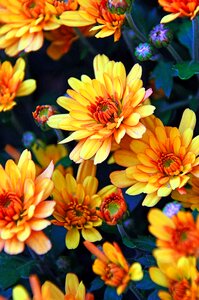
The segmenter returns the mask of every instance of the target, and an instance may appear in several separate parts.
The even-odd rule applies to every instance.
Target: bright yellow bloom
[[[114,34],[114,41],[118,41],[121,36],[121,29],[125,21],[125,15],[123,14],[112,13],[109,11],[107,6],[108,0],[77,0],[80,6],[79,10],[75,11],[67,11],[62,14],[60,18],[63,24],[72,27],[80,27],[90,25],[96,25],[91,28],[91,31],[97,31],[97,34],[95,34],[95,37],[100,38],[104,38]]]
[[[151,105],[144,105],[144,101],[150,94],[150,90],[146,91],[142,86],[142,82],[141,78],[142,68],[137,64],[133,67],[127,77],[124,65],[120,62],[110,61],[106,55],[97,55],[94,59],[94,65],[95,79],[90,79],[87,75],[82,75],[81,80],[70,78],[68,82],[72,89],[67,90],[68,97],[59,97],[57,101],[59,105],[69,111],[69,114],[63,114],[51,116],[48,121],[48,126],[65,130],[74,131],[70,136],[61,142],[64,143],[74,140],[80,141],[70,154],[70,158],[78,163],[84,160],[94,158],[94,163],[97,164],[103,161],[108,157],[113,140],[119,144],[125,133],[135,139],[141,138],[146,129],[142,123],[142,119],[152,114],[155,108]]]
[[[0,251],[4,249],[5,252],[9,254],[17,254],[23,252],[25,244],[38,254],[43,254],[51,249],[51,242],[42,231],[45,228],[51,224],[51,222],[45,219],[53,213],[55,202],[53,201],[45,201],[49,196],[53,188],[53,183],[50,178],[51,178],[53,170],[53,163],[51,163],[45,171],[37,177],[35,165],[31,158],[31,153],[27,150],[23,150],[17,165],[11,159],[6,162],[5,169],[0,165],[0,236]]]
[[[36,88],[36,81],[33,79],[24,80],[25,72],[24,73],[25,67],[25,62],[23,58],[19,58],[13,67],[9,61],[5,61],[1,64],[0,62],[0,112],[10,110],[16,105],[16,102],[14,101],[16,97],[25,96],[31,94]]]
[[[143,193],[147,194],[142,205],[153,206],[163,197],[167,197],[173,190],[184,187],[191,175],[199,176],[199,136],[193,137],[193,132],[196,121],[195,113],[189,109],[186,109],[183,114],[179,128],[164,126],[158,118],[152,117],[145,119],[146,123],[144,123],[147,129],[141,140],[133,140],[130,144],[130,150],[122,149],[115,152],[114,157],[117,164],[127,167],[126,170],[113,172],[110,176],[113,184],[121,188],[130,186],[126,192],[130,195],[135,195]]]
[[[114,242],[113,244],[106,242],[102,245],[103,252],[100,250],[93,244],[85,240],[84,244],[89,251],[97,257],[94,262],[93,267],[93,272],[100,275],[101,279],[105,282],[105,284],[110,286],[115,287],[118,295],[122,294],[126,289],[130,283],[131,280],[136,281],[140,281],[143,277],[143,273],[142,268],[140,264],[136,262],[130,266],[126,260],[118,244]]]
[[[2,25],[0,29],[0,48],[5,50],[6,54],[10,56],[14,56],[23,51],[27,52],[36,51],[42,47],[44,39],[44,31],[53,30],[59,27],[61,23],[58,17],[62,12],[68,9],[68,4],[61,1],[53,0],[7,0],[9,1],[0,0],[0,18]]]
[[[151,267],[149,270],[150,277],[158,285],[168,289],[168,291],[162,290],[158,291],[158,295],[161,300],[199,300],[199,273],[196,266],[196,259],[193,257],[188,258],[182,257],[174,264],[166,268],[160,265],[159,268],[155,267]]]
[[[187,17],[191,19],[194,19],[197,15],[199,11],[199,0],[158,0],[159,4],[163,7],[164,10],[171,13],[172,14],[166,15],[166,16],[162,18],[161,23],[167,23],[179,17]]]
[[[101,197],[97,194],[98,182],[97,178],[95,177],[96,169],[92,161],[84,161],[79,167],[76,180],[71,174],[68,174],[64,177],[59,170],[55,170],[53,174],[53,180],[55,187],[52,194],[54,199],[56,202],[55,210],[53,216],[57,219],[51,222],[56,225],[65,227],[67,229],[66,240],[66,247],[69,249],[74,249],[78,247],[80,240],[80,232],[85,240],[88,240],[94,242],[102,239],[101,235],[94,227],[102,225],[102,220],[98,217],[96,209],[101,203]]]
[[[149,230],[157,239],[156,244],[158,248],[154,250],[153,254],[156,258],[158,262],[169,264],[170,262],[177,261],[180,257],[185,256],[192,256],[199,257],[199,216],[195,222],[191,212],[180,211],[175,215],[170,218],[164,214],[161,210],[155,208],[150,210],[148,217],[150,223]]]
[[[172,198],[181,202],[183,206],[187,208],[191,208],[192,210],[196,209],[199,210],[199,178],[198,178],[194,176],[188,181],[188,185],[187,185],[181,190],[178,191],[178,190],[173,191],[171,195]]]
[[[34,300],[94,300],[93,294],[86,293],[85,287],[82,281],[79,283],[78,277],[74,274],[69,272],[66,276],[65,283],[65,296],[64,294],[57,286],[52,283],[48,281],[46,281],[41,287],[39,281],[36,275],[31,275],[30,278],[29,278]],[[19,285],[17,285],[13,290],[13,300],[31,300],[31,298],[26,290],[23,286]]]

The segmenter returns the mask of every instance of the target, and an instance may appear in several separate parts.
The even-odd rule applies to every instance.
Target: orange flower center
[[[124,283],[125,280],[127,285],[130,279],[128,276],[127,272],[122,268],[115,264],[110,262],[110,263],[107,264],[105,268],[104,273],[102,276],[102,280],[104,280],[106,284],[110,285],[114,287],[117,287]]]
[[[175,300],[187,300],[198,299],[198,297],[195,292],[190,285],[190,284],[187,279],[184,279],[178,282],[173,281],[170,283],[170,287],[169,290],[172,296],[172,299]]]
[[[76,197],[73,197],[70,202],[69,205],[68,203],[64,209],[65,211],[65,222],[64,226],[68,229],[71,229],[71,227],[75,227],[78,229],[82,229],[87,222],[94,222],[98,220],[98,217],[96,213],[96,209],[90,209],[87,205],[78,203],[78,201]]]
[[[183,169],[182,163],[180,159],[172,153],[166,153],[168,154],[162,153],[160,157],[157,162],[158,169],[163,173],[170,176],[174,175],[178,175]]]
[[[0,194],[0,220],[4,220],[9,221],[14,219],[16,221],[19,217],[20,213],[22,209],[21,200],[14,192],[5,192],[2,194]]]
[[[13,101],[13,100],[16,96],[16,93],[13,92],[11,93],[9,88],[1,82],[0,83],[0,104],[6,104]]]
[[[44,1],[38,0],[21,0],[22,4],[23,11],[26,16],[26,17],[31,18],[38,19],[36,18],[40,17],[40,16],[45,14],[44,5]]]
[[[116,117],[117,118],[118,118],[119,110],[119,103],[116,101],[114,101],[110,98],[112,97],[105,98],[105,99],[101,97],[96,97],[97,101],[89,106],[88,109],[91,113],[92,117],[98,122],[102,124],[106,124],[109,122],[114,122]]]

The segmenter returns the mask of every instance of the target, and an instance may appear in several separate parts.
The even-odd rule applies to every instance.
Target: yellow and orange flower
[[[83,282],[79,282],[78,278],[75,274],[71,273],[66,274],[65,285],[65,294],[55,285],[47,280],[41,287],[38,278],[36,275],[31,275],[29,279],[33,295],[33,299],[38,300],[94,300],[94,296],[91,294],[86,292]],[[31,298],[28,293],[26,289],[22,286],[21,285],[17,285],[13,290],[13,300],[31,300]]]
[[[155,267],[151,267],[149,270],[150,277],[155,283],[164,288],[165,289],[158,292],[159,299],[164,300],[199,300],[199,273],[196,266],[196,259],[193,257],[186,258],[182,256],[175,264],[170,266],[166,268],[160,265],[159,268]],[[167,291],[164,290],[167,288]]]
[[[180,211],[175,215],[170,218],[164,214],[161,210],[154,208],[150,210],[148,217],[150,223],[149,230],[157,239],[156,244],[158,248],[154,250],[153,254],[159,263],[160,262],[166,264],[177,261],[180,257],[185,256],[192,256],[199,257],[199,216],[195,222],[191,212]]]
[[[94,158],[94,163],[97,164],[105,160],[109,155],[113,141],[115,141],[119,144],[125,133],[135,139],[141,138],[146,129],[142,123],[142,119],[152,114],[155,108],[154,106],[145,104],[144,101],[151,94],[151,90],[146,91],[142,86],[141,74],[143,70],[139,64],[134,65],[127,77],[124,65],[120,62],[110,61],[106,55],[97,55],[94,59],[94,65],[95,79],[90,79],[87,75],[82,75],[81,80],[73,78],[68,79],[69,85],[73,88],[67,90],[68,97],[59,97],[57,101],[59,105],[69,111],[69,114],[59,114],[50,117],[48,123],[49,127],[57,128],[65,130],[74,131],[70,136],[61,142],[64,143],[74,140],[80,141],[70,154],[70,158],[78,163],[84,160]]]
[[[161,23],[167,23],[179,17],[187,17],[191,19],[193,19],[198,15],[199,9],[199,1],[197,0],[158,0],[159,4],[163,7],[164,10],[171,13],[172,14],[167,15],[161,19]]]
[[[0,236],[0,251],[4,249],[5,252],[9,254],[17,254],[23,252],[26,245],[38,254],[43,254],[51,249],[51,242],[42,230],[51,224],[51,222],[45,219],[53,213],[55,202],[51,200],[45,201],[49,196],[53,188],[53,183],[51,179],[53,171],[53,163],[51,163],[45,171],[37,177],[35,165],[31,158],[31,154],[28,150],[24,150],[17,164],[11,159],[6,162],[5,169],[0,165]]]
[[[108,0],[86,0],[88,1],[81,0],[77,0],[80,6],[79,10],[75,11],[66,11],[60,16],[61,22],[65,25],[72,27],[80,27],[90,25],[96,25],[91,28],[91,31],[98,31],[95,35],[96,38],[102,38],[114,35],[114,41],[118,41],[121,36],[121,29],[125,21],[125,15],[123,14],[111,13],[107,6]]]
[[[42,47],[44,40],[44,31],[54,30],[55,29],[62,25],[59,18],[63,11],[70,9],[70,4],[63,2],[65,1],[49,0],[10,0],[6,1],[0,0],[0,19],[2,24],[0,30],[0,49],[5,49],[6,54],[10,56],[14,56],[23,51],[27,52],[36,51]]]
[[[130,150],[123,149],[119,150],[114,153],[114,158],[117,164],[127,167],[126,170],[112,172],[110,177],[113,184],[121,188],[129,187],[126,192],[130,195],[135,195],[143,193],[147,194],[142,205],[153,206],[163,197],[167,197],[174,189],[179,189],[186,185],[191,175],[199,176],[199,136],[193,137],[193,132],[196,121],[195,113],[189,109],[186,109],[183,114],[179,128],[164,126],[161,121],[153,116],[145,119],[143,122],[147,128],[146,132],[140,140],[133,140],[130,144]]]
[[[192,210],[196,209],[199,210],[199,178],[198,178],[194,176],[188,181],[188,185],[186,185],[183,189],[178,191],[178,190],[173,191],[171,195],[172,198],[181,202],[183,206],[187,208],[191,208]]]
[[[67,229],[66,240],[66,247],[69,249],[74,249],[78,247],[80,240],[80,232],[85,240],[93,241],[98,241],[102,239],[102,237],[95,227],[102,225],[102,220],[98,217],[96,208],[100,206],[101,202],[101,198],[97,193],[98,181],[95,176],[96,168],[93,164],[93,161],[84,161],[79,167],[76,180],[71,174],[66,174],[64,177],[59,170],[55,170],[53,174],[53,180],[55,187],[52,193],[53,197],[56,202],[55,210],[53,216],[57,219],[52,221],[54,225],[62,226]]]
[[[136,262],[130,266],[126,260],[120,248],[117,243],[113,243],[105,242],[102,247],[103,251],[99,250],[95,245],[85,240],[84,244],[89,251],[97,257],[94,262],[93,267],[93,272],[100,276],[105,283],[105,284],[116,288],[117,294],[119,295],[123,293],[129,285],[131,280],[136,281],[140,281],[143,277],[143,273],[142,268],[140,264]]]
[[[9,61],[5,61],[1,64],[0,62],[0,112],[10,110],[16,105],[16,102],[14,101],[16,97],[25,96],[31,94],[36,88],[36,82],[34,79],[30,79],[24,80],[25,72],[24,73],[25,67],[25,62],[23,58],[19,58],[13,67]]]

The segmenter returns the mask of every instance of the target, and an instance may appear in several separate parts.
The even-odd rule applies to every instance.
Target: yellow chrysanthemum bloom
[[[152,117],[145,119],[147,130],[141,140],[135,140],[130,143],[130,150],[122,149],[115,152],[114,157],[117,164],[127,167],[126,170],[112,172],[110,177],[113,184],[121,188],[129,187],[126,192],[130,195],[135,195],[143,193],[147,194],[142,204],[150,207],[153,206],[163,197],[167,197],[173,190],[183,187],[188,181],[191,175],[191,174],[199,177],[199,136],[193,137],[193,132],[196,121],[195,113],[191,109],[186,109],[183,114],[179,128],[164,126],[163,124],[158,118]]]
[[[148,219],[150,223],[149,230],[157,239],[156,244],[158,248],[154,250],[153,254],[157,260],[159,262],[167,264],[177,261],[180,257],[185,256],[192,256],[199,257],[199,216],[195,223],[193,216],[190,212],[180,211],[175,215],[170,218],[164,214],[161,210],[153,208],[149,211]]]
[[[187,208],[191,208],[193,210],[195,209],[199,210],[199,178],[198,178],[194,176],[188,181],[188,184],[181,190],[176,190],[172,192],[171,197],[176,200],[180,201],[183,206]]]
[[[68,97],[58,97],[57,103],[70,112],[67,114],[59,114],[50,117],[47,123],[50,127],[57,128],[70,131],[74,131],[70,136],[61,142],[64,143],[74,140],[80,141],[70,154],[70,158],[78,163],[84,160],[94,158],[94,163],[97,164],[103,162],[108,157],[113,140],[119,144],[125,133],[135,139],[141,138],[146,129],[142,123],[142,119],[152,114],[155,108],[155,106],[144,104],[144,100],[151,94],[151,89],[146,92],[141,79],[142,69],[139,64],[134,65],[127,77],[124,65],[120,62],[110,61],[106,55],[97,55],[94,59],[94,65],[95,79],[90,79],[87,75],[82,75],[81,80],[73,78],[68,79],[69,85],[73,88],[67,90]]]
[[[41,287],[39,281],[36,275],[31,275],[29,279],[33,295],[33,299],[38,300],[94,300],[94,296],[92,294],[88,293],[86,295],[86,290],[84,285],[83,282],[79,282],[78,278],[75,274],[71,273],[66,274],[65,285],[65,296],[64,294],[57,286],[52,283],[48,281],[46,281]],[[13,300],[31,300],[31,298],[26,290],[23,286],[19,285],[17,285],[13,290]]]
[[[102,220],[98,216],[96,209],[101,203],[101,197],[97,194],[98,182],[97,178],[95,177],[96,169],[92,161],[84,161],[79,167],[76,180],[71,174],[62,175],[60,171],[55,170],[53,174],[53,180],[55,187],[52,194],[54,199],[56,202],[55,210],[53,216],[57,219],[52,221],[54,225],[62,226],[67,229],[66,240],[66,247],[69,249],[74,249],[78,247],[80,240],[80,232],[85,240],[88,240],[93,242],[101,240],[102,237],[95,227],[102,225]]]
[[[10,56],[14,56],[23,51],[27,52],[36,51],[42,47],[44,39],[44,31],[53,30],[62,25],[58,17],[62,12],[68,9],[68,4],[63,1],[51,0],[7,0],[9,1],[0,0],[0,18],[1,22],[0,35],[0,48],[5,50],[6,54]]]
[[[99,249],[93,244],[88,241],[85,241],[84,244],[89,251],[97,257],[94,262],[93,267],[93,272],[100,276],[105,283],[105,284],[116,288],[117,294],[120,295],[125,292],[126,289],[130,283],[131,280],[136,281],[140,281],[143,277],[143,273],[142,268],[140,264],[136,262],[130,266],[126,260],[120,248],[117,243],[113,243],[105,242],[102,247],[103,252]]]
[[[51,243],[47,236],[41,231],[52,223],[45,219],[53,213],[55,202],[51,200],[45,201],[49,196],[53,188],[53,183],[51,179],[53,171],[53,163],[51,163],[45,171],[37,177],[35,165],[31,158],[31,154],[28,150],[24,150],[17,164],[11,159],[6,162],[5,169],[0,165],[0,236],[0,251],[4,249],[5,252],[12,255],[23,252],[25,244],[38,254],[43,254],[51,249]]]
[[[166,23],[170,22],[179,17],[187,17],[191,19],[191,20],[195,18],[198,14],[199,10],[199,0],[158,0],[159,4],[163,7],[164,10],[171,13],[172,14],[167,15],[161,19],[161,23]]]
[[[25,96],[31,94],[36,88],[36,82],[34,79],[30,79],[24,80],[25,72],[24,73],[25,67],[25,62],[23,58],[19,58],[13,67],[9,61],[5,61],[2,63],[0,63],[0,112],[10,110],[16,105],[16,102],[14,101],[16,97]]]
[[[123,14],[111,13],[107,6],[109,0],[86,0],[88,1],[81,0],[77,0],[80,6],[79,10],[75,11],[67,11],[62,14],[60,18],[63,24],[72,27],[80,27],[90,25],[96,25],[91,28],[91,31],[98,31],[95,35],[96,38],[102,38],[114,35],[114,41],[118,41],[121,36],[121,29],[125,21],[125,15]]]
[[[158,293],[159,299],[164,300],[199,300],[199,273],[196,266],[196,259],[193,257],[188,258],[182,257],[175,264],[170,266],[166,268],[160,265],[159,268],[155,267],[151,267],[149,270],[150,277],[155,283],[164,288],[164,290],[160,290]],[[166,287],[169,290],[165,291],[165,289]]]

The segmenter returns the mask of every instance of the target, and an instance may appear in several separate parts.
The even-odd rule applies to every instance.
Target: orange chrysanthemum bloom
[[[144,124],[148,128],[141,140],[133,140],[130,144],[130,150],[123,149],[119,150],[114,153],[114,158],[117,164],[127,167],[126,170],[113,172],[110,176],[112,183],[120,188],[129,187],[126,192],[130,195],[135,195],[143,193],[147,194],[142,205],[153,206],[163,197],[167,197],[173,190],[183,187],[188,181],[191,175],[191,174],[199,177],[199,161],[198,157],[199,153],[199,136],[196,136],[193,140],[193,131],[196,121],[195,113],[189,109],[186,109],[183,114],[179,128],[164,126],[161,121],[153,116],[146,119]]]
[[[0,48],[5,50],[6,54],[10,56],[14,56],[23,51],[27,52],[36,51],[42,47],[44,39],[44,31],[53,30],[62,25],[58,17],[64,11],[68,9],[68,4],[63,1],[53,0],[7,0],[9,1],[0,0],[0,18],[2,25],[0,29]]]
[[[52,283],[48,281],[46,281],[41,287],[38,278],[36,275],[31,275],[29,279],[33,295],[33,299],[38,300],[94,300],[94,296],[92,294],[88,293],[86,294],[85,286],[84,286],[83,282],[79,282],[78,278],[75,274],[71,273],[66,274],[65,285],[65,296],[64,294],[57,286]],[[31,300],[31,298],[26,290],[23,286],[19,285],[17,285],[13,290],[13,300]]]
[[[21,155],[17,165],[11,159],[6,162],[5,169],[0,165],[0,236],[0,250],[4,250],[7,254],[17,254],[23,252],[25,244],[38,254],[43,254],[50,250],[51,246],[51,242],[42,231],[45,228],[51,224],[51,222],[45,219],[53,213],[55,202],[53,201],[45,201],[49,196],[53,188],[53,183],[50,178],[51,178],[53,170],[53,163],[51,163],[45,171],[37,177],[35,165],[31,158],[31,153],[26,149]]]
[[[161,23],[167,23],[179,17],[187,17],[191,19],[194,19],[197,15],[199,11],[199,0],[158,0],[159,4],[163,7],[164,10],[171,13],[172,14],[167,15],[161,19]]]
[[[155,208],[150,210],[148,217],[150,223],[149,230],[157,239],[156,244],[158,248],[154,250],[154,255],[158,262],[167,263],[177,261],[180,257],[185,256],[192,256],[199,257],[199,216],[195,222],[191,212],[180,211],[175,215],[170,218],[164,214],[161,210]]]
[[[171,195],[172,198],[181,202],[183,206],[187,208],[191,208],[192,210],[196,209],[199,210],[199,178],[198,178],[194,176],[188,181],[188,184],[184,187],[182,191],[180,189],[179,191],[177,190],[173,191]]]
[[[155,283],[164,288],[164,290],[161,290],[158,293],[159,299],[164,300],[199,300],[199,273],[196,266],[196,259],[193,257],[188,258],[182,257],[175,264],[170,266],[165,269],[165,266],[153,267],[149,268],[149,273],[151,278]],[[165,291],[165,288],[167,288],[167,291]]]
[[[24,80],[25,72],[24,73],[25,67],[25,62],[23,58],[19,58],[13,67],[9,61],[5,61],[1,64],[0,62],[0,112],[10,110],[16,105],[16,102],[14,101],[16,97],[25,96],[31,94],[36,88],[36,81],[33,79]]]
[[[107,37],[114,34],[114,41],[118,41],[121,36],[121,29],[125,21],[125,15],[123,14],[111,13],[107,6],[108,0],[86,0],[88,1],[81,0],[77,0],[80,6],[79,10],[75,11],[67,11],[63,13],[60,17],[61,20],[64,25],[72,27],[80,27],[90,25],[96,25],[91,28],[91,31],[99,31],[95,36],[97,38],[102,38]]]
[[[101,240],[102,237],[95,227],[102,225],[102,220],[98,216],[96,209],[101,203],[101,197],[97,194],[98,182],[97,178],[95,177],[96,169],[92,161],[84,161],[79,167],[76,180],[71,174],[68,174],[64,177],[59,170],[55,170],[53,174],[53,180],[55,187],[52,194],[54,199],[56,202],[55,210],[53,216],[57,219],[52,221],[54,225],[62,226],[67,229],[66,240],[66,247],[69,249],[74,249],[78,247],[80,240],[80,232],[85,240],[88,240],[93,242]]]
[[[113,244],[106,242],[102,245],[103,252],[100,250],[93,244],[85,240],[84,244],[89,251],[97,257],[94,262],[93,267],[93,272],[100,276],[105,283],[105,284],[110,286],[115,287],[118,295],[122,294],[126,289],[130,283],[131,280],[136,281],[140,281],[143,277],[143,273],[142,268],[140,264],[136,262],[130,266],[126,260],[118,244],[114,242]]]
[[[155,108],[155,106],[144,104],[144,100],[151,94],[151,90],[146,91],[142,86],[142,82],[141,78],[142,68],[137,64],[133,67],[127,77],[124,65],[120,62],[110,61],[106,55],[97,55],[94,59],[94,65],[95,79],[90,79],[87,75],[82,75],[81,80],[70,78],[68,82],[72,88],[67,90],[67,94],[71,97],[58,97],[57,103],[69,111],[69,114],[61,114],[55,115],[49,118],[48,125],[51,127],[75,132],[61,142],[64,143],[74,140],[80,141],[70,154],[70,158],[78,163],[84,160],[94,158],[94,163],[97,164],[105,160],[109,155],[113,141],[115,141],[119,144],[125,133],[135,139],[141,138],[146,129],[142,123],[142,119],[152,114]]]

